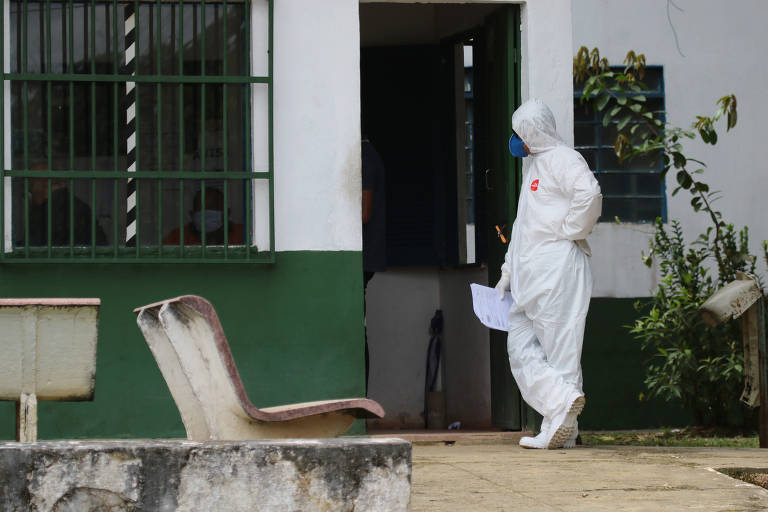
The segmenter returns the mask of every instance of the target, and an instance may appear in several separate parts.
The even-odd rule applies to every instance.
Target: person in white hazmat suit
[[[508,289],[516,303],[510,312],[507,348],[512,372],[524,400],[544,417],[539,436],[521,438],[520,445],[527,448],[558,448],[574,446],[578,431],[577,418],[585,404],[580,363],[585,323],[592,289],[592,278],[589,261],[590,249],[585,239],[601,214],[602,197],[599,185],[582,156],[564,143],[557,133],[553,114],[543,102],[533,99],[522,104],[512,115],[512,127],[516,134],[510,140],[510,151],[516,156],[531,155],[530,164],[524,173],[517,213],[497,290],[501,298]]]

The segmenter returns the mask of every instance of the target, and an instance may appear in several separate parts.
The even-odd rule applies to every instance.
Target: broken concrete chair
[[[24,442],[34,442],[37,438],[37,401],[84,401],[93,400],[96,365],[96,357],[99,299],[0,299],[0,392],[0,400],[15,401],[17,406],[17,419],[16,440]]]
[[[199,296],[187,295],[137,308],[134,312],[138,314],[137,322],[154,356],[178,408],[189,439],[197,441],[216,440],[243,440],[269,438],[333,437],[345,433],[356,418],[383,417],[384,411],[377,402],[367,399],[351,399],[329,400],[301,403],[259,409],[249,401],[222,327],[213,306],[205,299]]]

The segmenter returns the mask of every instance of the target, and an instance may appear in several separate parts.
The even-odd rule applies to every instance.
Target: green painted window
[[[272,122],[272,0],[41,1],[9,0],[0,25],[4,79],[0,118],[3,142],[0,199],[0,228],[5,247],[0,256],[3,262],[61,261],[84,262],[157,261],[243,262],[274,261]]]
[[[615,120],[604,128],[601,115],[588,103],[581,103],[580,84],[576,83],[574,87],[574,135],[575,147],[584,157],[600,183],[603,195],[603,211],[600,221],[613,221],[617,218],[623,222],[653,222],[658,216],[666,221],[666,201],[664,180],[660,178],[663,167],[661,160],[655,161],[639,158],[619,163],[614,151],[614,144],[617,136]],[[664,98],[663,68],[656,66],[648,66],[644,80],[649,89],[642,94],[646,96],[649,109],[663,113],[665,109]]]

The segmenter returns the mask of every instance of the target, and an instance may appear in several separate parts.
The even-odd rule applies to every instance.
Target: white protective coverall
[[[538,100],[530,100],[521,105],[512,116],[512,127],[527,146],[531,156],[529,168],[524,172],[517,214],[497,289],[504,290],[508,285],[516,304],[511,311],[508,335],[508,352],[512,372],[524,400],[544,417],[542,432],[553,422],[561,421],[575,400],[583,395],[580,363],[585,323],[592,287],[592,278],[589,261],[590,250],[585,238],[590,233],[601,213],[602,197],[598,183],[582,156],[564,143],[556,132],[554,116],[546,105]]]

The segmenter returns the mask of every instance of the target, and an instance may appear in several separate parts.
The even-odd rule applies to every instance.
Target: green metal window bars
[[[8,0],[0,12],[0,49],[4,81],[0,81],[0,184],[0,262],[274,262],[273,111],[273,0],[168,0],[98,1]],[[264,137],[257,145],[269,153],[253,155],[252,110],[268,117],[258,123]],[[264,44],[266,53],[253,59],[252,29]],[[254,239],[254,219],[262,226],[258,247]],[[265,76],[253,76],[253,67],[265,68]],[[262,28],[251,24],[256,19],[265,21]],[[254,168],[254,161],[263,162],[263,168]]]

